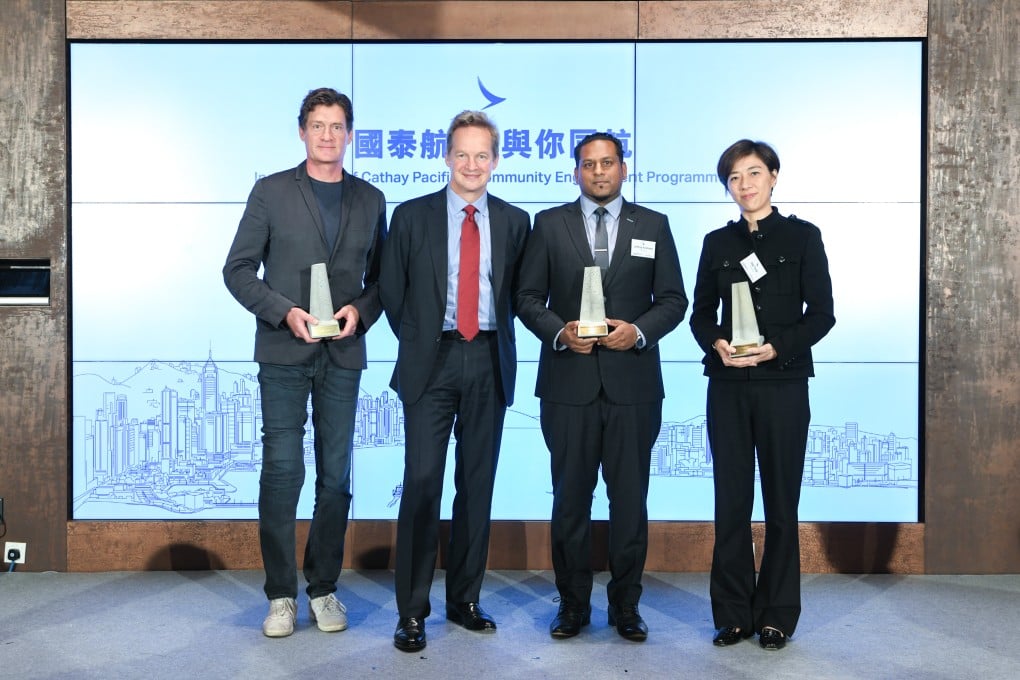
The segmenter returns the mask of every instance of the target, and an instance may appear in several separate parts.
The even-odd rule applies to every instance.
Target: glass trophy
[[[331,296],[327,272],[325,263],[316,263],[311,266],[310,281],[310,292],[309,313],[317,319],[318,323],[308,323],[309,335],[313,338],[328,338],[338,336],[341,331],[338,321],[333,318],[334,311]]]
[[[603,337],[609,334],[608,326],[605,320],[605,309],[601,270],[597,265],[584,268],[584,274],[577,332],[577,336],[581,338]]]
[[[750,350],[764,345],[764,338],[760,334],[757,324],[754,306],[748,281],[731,283],[732,327],[733,337],[729,344],[736,350],[731,356],[736,358],[750,355]]]

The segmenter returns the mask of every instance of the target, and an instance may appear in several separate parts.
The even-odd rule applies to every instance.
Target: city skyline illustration
[[[75,519],[257,519],[258,478],[261,462],[261,406],[254,362],[214,361],[211,353],[202,361],[73,362],[73,515]],[[916,505],[919,472],[918,439],[914,436],[870,432],[865,424],[849,418],[839,425],[810,425],[803,481],[802,516],[805,503],[820,502],[828,506],[835,494],[852,493],[864,512],[861,521],[873,521],[866,506],[878,503],[892,507]],[[375,362],[364,374],[357,408],[352,466],[352,519],[395,519],[401,487],[403,463],[403,408],[388,384],[392,362]],[[710,519],[712,462],[703,413],[672,418],[668,386],[662,428],[652,451],[649,496],[650,519]],[[547,454],[538,422],[538,399],[523,397],[519,381],[517,402],[507,412],[492,518],[547,519],[551,501]],[[310,517],[314,477],[313,428],[309,417],[303,442],[307,473],[298,517]],[[686,497],[675,510],[658,495]],[[600,504],[596,501],[592,518],[600,518]],[[453,489],[449,464],[446,489]],[[521,362],[524,374],[535,362]]]

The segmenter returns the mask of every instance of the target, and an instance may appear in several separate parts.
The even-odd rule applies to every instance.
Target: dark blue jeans
[[[295,534],[296,510],[305,475],[304,437],[309,395],[311,396],[316,476],[314,510],[305,550],[303,569],[309,597],[318,597],[334,592],[341,569],[346,528],[351,501],[351,462],[355,418],[361,371],[341,368],[331,363],[326,352],[322,351],[310,362],[296,366],[261,363],[258,376],[261,392],[263,451],[259,501],[259,534],[266,579],[264,590],[268,598],[297,597],[296,541]]]

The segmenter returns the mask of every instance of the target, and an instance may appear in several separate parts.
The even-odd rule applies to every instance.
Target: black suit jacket
[[[657,343],[682,321],[688,304],[676,249],[666,215],[624,201],[613,256],[603,282],[607,317],[635,323],[646,339],[642,350],[614,351],[596,347],[590,355],[553,349],[553,340],[568,321],[578,320],[584,267],[595,266],[584,228],[580,200],[538,213],[522,264],[517,304],[520,319],[542,342],[535,396],[557,403],[581,405],[594,401],[601,387],[612,402],[633,404],[659,400],[665,397]],[[654,243],[654,257],[641,257],[632,251],[634,240]]]
[[[750,232],[745,217],[705,236],[693,295],[694,301],[690,323],[695,339],[705,352],[705,375],[715,378],[739,380],[756,379],[800,379],[814,376],[811,347],[827,334],[835,324],[832,286],[820,230],[814,225],[794,216],[784,217],[774,208],[770,215],[758,221],[757,232]],[[731,285],[738,282],[749,282],[759,331],[775,350],[778,357],[754,367],[742,368],[725,366],[711,344],[720,338],[732,339],[732,314]],[[739,262],[754,252],[768,273],[752,284]]]
[[[326,342],[328,351],[335,364],[348,369],[364,369],[367,365],[364,334],[382,313],[377,284],[382,248],[386,235],[386,205],[383,193],[368,183],[344,171],[340,230],[334,249],[329,249],[315,196],[304,163],[294,168],[259,179],[253,187],[223,269],[224,281],[231,294],[256,317],[255,360],[259,362],[293,365],[304,363],[319,349],[319,345],[306,343],[293,335],[284,320],[291,307],[309,308],[311,264],[326,262],[334,311],[350,303],[359,311],[359,326],[354,336]],[[260,266],[264,267],[263,278],[258,275]]]
[[[439,348],[447,300],[448,244],[447,188],[437,192],[410,200],[397,207],[392,216],[390,235],[384,251],[380,282],[381,301],[389,323],[398,340],[398,355],[391,386],[405,403],[415,403],[424,393]],[[524,211],[488,193],[489,220],[492,258],[492,284],[497,322],[500,380],[505,401],[508,406],[513,402],[516,371],[516,352],[512,302],[518,265],[528,237],[530,218]]]

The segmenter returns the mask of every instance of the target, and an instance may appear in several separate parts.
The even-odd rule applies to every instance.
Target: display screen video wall
[[[71,267],[74,519],[256,519],[261,459],[261,403],[252,355],[255,319],[228,294],[220,271],[254,180],[305,159],[296,124],[300,102],[309,90],[328,85],[352,96],[355,134],[344,166],[384,191],[391,211],[400,202],[445,186],[445,131],[452,116],[464,109],[485,110],[501,129],[502,156],[489,191],[534,213],[579,196],[572,177],[574,143],[590,131],[611,131],[625,141],[629,174],[623,196],[668,215],[691,297],[703,236],[740,215],[715,175],[716,159],[730,143],[746,136],[773,144],[782,162],[773,205],[821,227],[834,286],[836,326],[814,349],[816,376],[810,383],[812,414],[801,505],[802,521],[914,521],[918,520],[920,329],[922,267],[923,41],[772,42],[323,44],[73,43],[70,48]],[[661,343],[666,391],[662,430],[652,455],[649,518],[656,520],[711,520],[713,513],[712,454],[707,444],[701,355],[686,321]],[[353,463],[353,519],[395,519],[403,468],[402,406],[388,385],[398,344],[382,319],[368,332],[369,366],[362,380]],[[548,454],[539,429],[539,402],[533,395],[540,344],[520,325],[517,400],[507,413],[492,519],[547,520],[552,501]],[[298,516],[311,516],[314,473],[310,420],[304,446],[309,466]],[[451,444],[442,515],[449,516],[453,492]],[[607,518],[606,490],[599,484],[592,517]]]

